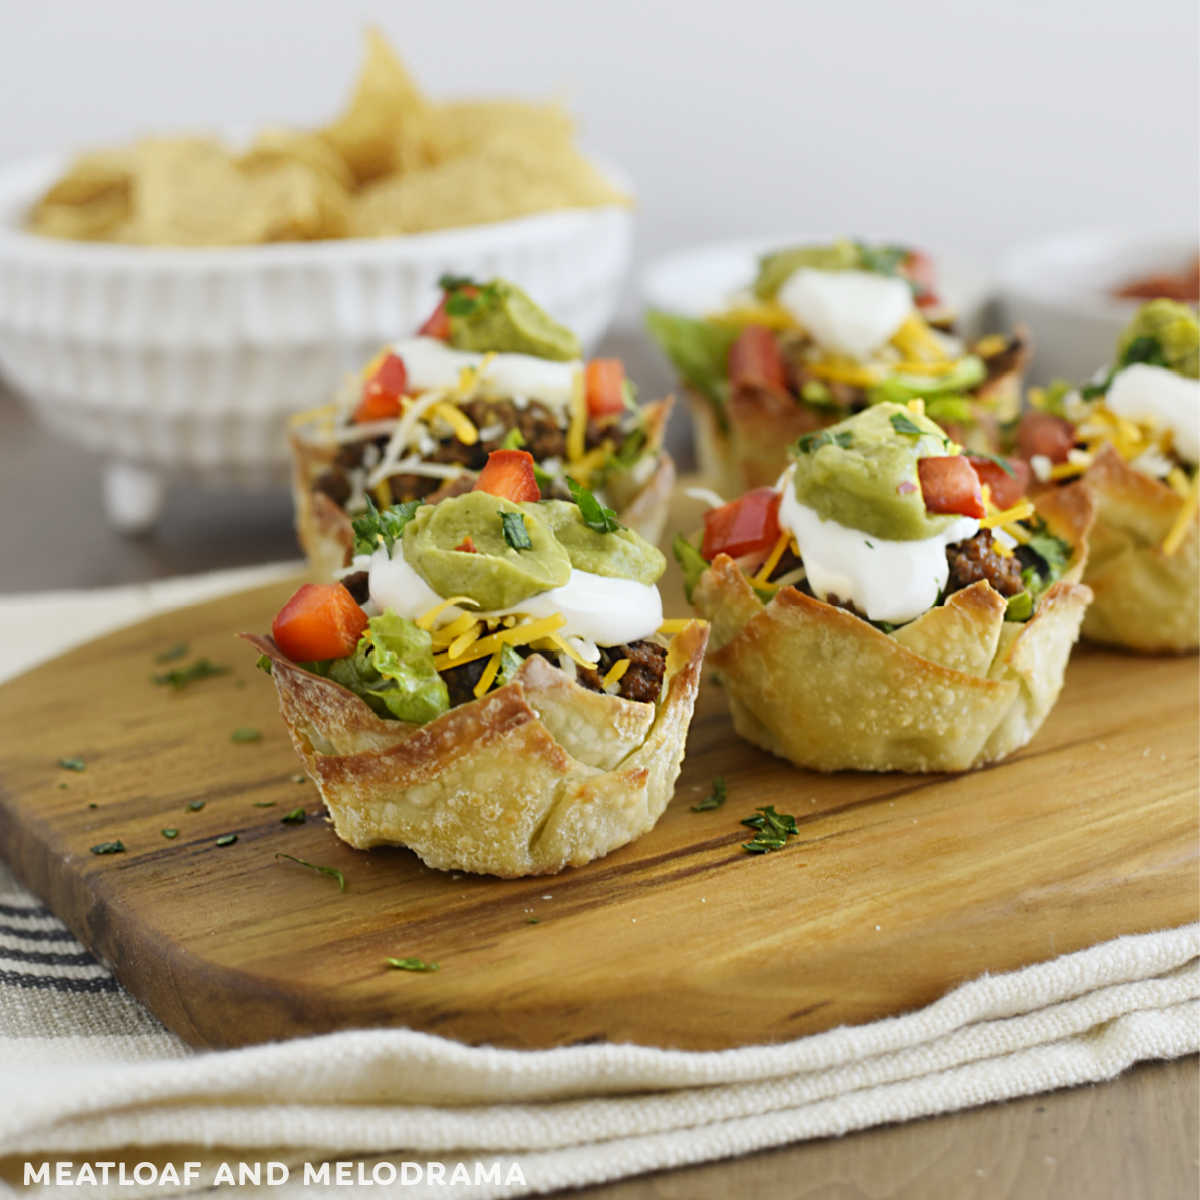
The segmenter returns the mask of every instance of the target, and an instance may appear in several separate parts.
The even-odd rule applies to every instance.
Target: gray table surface
[[[1200,1191],[1200,1076],[1195,1059],[1138,1066],[1115,1081],[770,1151],[734,1161],[677,1170],[586,1190],[595,1200],[725,1200],[744,1196],[856,1198],[1010,1198],[1014,1200],[1160,1200],[1195,1197]],[[0,593],[97,587],[283,559],[299,555],[292,532],[290,497],[281,489],[253,495],[225,495],[192,487],[172,487],[163,516],[152,533],[132,540],[109,529],[100,502],[100,462],[39,428],[12,394],[0,389]],[[670,383],[649,348],[632,332],[611,337],[604,350],[623,356],[648,395]],[[678,421],[672,437],[673,449],[687,462],[685,421]]]

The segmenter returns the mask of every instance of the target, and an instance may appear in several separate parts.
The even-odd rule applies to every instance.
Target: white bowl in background
[[[21,224],[30,205],[66,165],[62,157],[18,163],[0,171],[0,371],[46,425],[105,458],[105,502],[113,524],[130,531],[147,528],[157,517],[167,479],[186,478],[219,487],[265,487],[285,480],[288,471],[287,416],[327,402],[347,371],[356,369],[385,342],[416,328],[438,300],[437,278],[445,273],[507,278],[519,284],[559,320],[577,332],[586,350],[601,337],[613,317],[630,261],[633,217],[623,206],[563,210],[487,225],[419,235],[207,249],[165,248],[60,241],[25,232]],[[632,193],[627,179],[605,164],[602,168],[624,192]]]
[[[1014,247],[1003,256],[999,273],[999,300],[1008,320],[1030,326],[1035,347],[1031,378],[1042,384],[1058,377],[1073,382],[1083,382],[1110,361],[1120,333],[1144,300],[1116,298],[1111,291],[1123,284],[1158,271],[1177,272],[1187,267],[1198,248],[1196,233],[1137,233],[1107,229],[1090,229],[1050,236]]]
[[[701,316],[727,306],[732,293],[747,288],[755,276],[760,255],[789,246],[830,243],[845,233],[820,235],[791,233],[772,237],[757,237],[706,243],[667,255],[652,262],[640,275],[640,296],[644,306],[692,316]],[[977,335],[988,294],[987,274],[971,264],[933,254],[938,294],[958,312],[960,329],[968,336]],[[893,235],[865,240],[884,242],[894,239]]]

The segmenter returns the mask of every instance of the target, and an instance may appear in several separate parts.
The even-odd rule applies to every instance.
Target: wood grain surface
[[[299,768],[276,712],[274,690],[233,632],[264,628],[292,586],[285,583],[168,614],[87,645],[0,688],[0,844],[15,870],[166,1024],[196,1045],[226,1046],[352,1026],[401,1024],[473,1042],[542,1047],[603,1038],[701,1049],[777,1040],[916,1008],[980,972],[1008,970],[1116,936],[1197,919],[1197,680],[1195,659],[1144,659],[1078,649],[1060,703],[1034,744],[1008,762],[961,778],[807,774],[755,750],[734,736],[717,687],[703,689],[676,798],[654,832],[603,860],[558,876],[513,882],[432,872],[402,848],[357,853],[339,842],[324,821],[314,786],[294,781]],[[157,655],[182,640],[199,655],[234,669],[176,692],[150,682]],[[796,815],[801,833],[782,853],[749,856],[740,819],[766,803]],[[718,811],[691,812],[718,775],[729,781],[729,801]],[[282,859],[280,852],[342,870],[348,888]],[[389,955],[438,961],[436,974],[388,970]],[[118,838],[126,852],[99,857],[88,848]],[[243,727],[262,730],[260,742],[230,740]],[[87,762],[82,773],[55,764],[75,755]],[[298,805],[307,813],[303,825],[280,821]]]

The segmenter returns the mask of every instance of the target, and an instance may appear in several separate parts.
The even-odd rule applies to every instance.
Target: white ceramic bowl
[[[1100,228],[1050,236],[1014,247],[1002,259],[999,276],[999,297],[1008,319],[1029,325],[1036,346],[1031,377],[1040,384],[1059,377],[1075,383],[1085,380],[1110,361],[1118,336],[1142,301],[1116,298],[1113,289],[1134,279],[1162,270],[1177,272],[1185,268],[1198,250],[1195,233],[1133,233]]]
[[[622,206],[558,211],[485,226],[410,236],[211,249],[172,249],[58,241],[24,232],[21,221],[33,200],[66,165],[62,158],[21,163],[0,171],[0,369],[46,425],[106,458],[106,505],[113,523],[130,531],[147,527],[156,517],[167,478],[186,477],[216,486],[264,487],[286,477],[288,458],[285,433],[287,415],[327,402],[346,371],[357,368],[386,341],[414,330],[437,302],[436,279],[445,272],[516,281],[591,347],[612,319],[630,260],[633,213]],[[619,187],[630,193],[628,179],[604,166]]]
[[[701,244],[657,259],[642,272],[639,283],[644,306],[692,316],[700,316],[727,306],[731,294],[748,286],[756,274],[758,258],[764,253],[787,246],[828,243],[845,234],[798,234],[794,232],[772,237],[757,237]],[[987,278],[973,265],[934,254],[939,293],[950,307],[956,308],[964,334],[976,334],[987,293]],[[892,234],[867,240],[884,242],[896,236]]]

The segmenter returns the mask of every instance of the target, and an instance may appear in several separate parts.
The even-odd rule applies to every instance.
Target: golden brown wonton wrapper
[[[1091,532],[1089,558],[1084,579],[1095,595],[1083,621],[1083,634],[1087,639],[1148,653],[1195,651],[1200,643],[1200,611],[1198,547],[1200,540],[1200,518],[1193,517],[1185,537],[1173,554],[1166,555],[1161,547],[1183,506],[1183,498],[1164,483],[1134,469],[1110,446],[1103,448],[1078,485],[1090,491],[1096,506],[1096,519]]]
[[[283,719],[342,839],[360,850],[383,844],[406,844],[430,867],[510,877],[546,874],[590,862],[651,830],[669,802],[683,757],[709,630],[696,621],[671,639],[662,694],[657,706],[586,690],[540,656],[529,656],[513,681],[420,727],[381,718],[351,692],[290,662],[267,637],[243,635],[270,659]]]
[[[1040,509],[1051,528],[1076,547],[1067,575],[1044,594],[1033,617],[1025,624],[1004,621],[1005,599],[984,581],[965,589],[888,635],[848,612],[785,586],[764,606],[732,559],[720,554],[695,587],[692,603],[712,624],[713,651],[708,661],[724,686],[738,734],[799,766],[826,771],[845,769],[920,772],[961,771],[1000,759],[1030,741],[1053,705],[1061,688],[1066,663],[1092,593],[1078,582],[1086,556],[1086,533],[1092,514],[1086,494],[1054,493]]]
[[[350,518],[338,504],[314,488],[315,483],[336,457],[339,446],[323,434],[316,423],[295,429],[289,439],[292,452],[292,487],[296,536],[316,576],[327,579],[348,564],[353,556],[353,532]],[[657,457],[653,474],[641,484],[632,480],[627,473],[614,473],[606,484],[608,500],[622,522],[655,545],[665,525],[675,476],[674,460],[661,447],[673,402],[672,397],[643,406],[642,412],[647,436],[647,452]],[[468,489],[474,473],[465,472],[429,497],[431,501]],[[392,497],[396,504],[411,497],[396,495]]]

